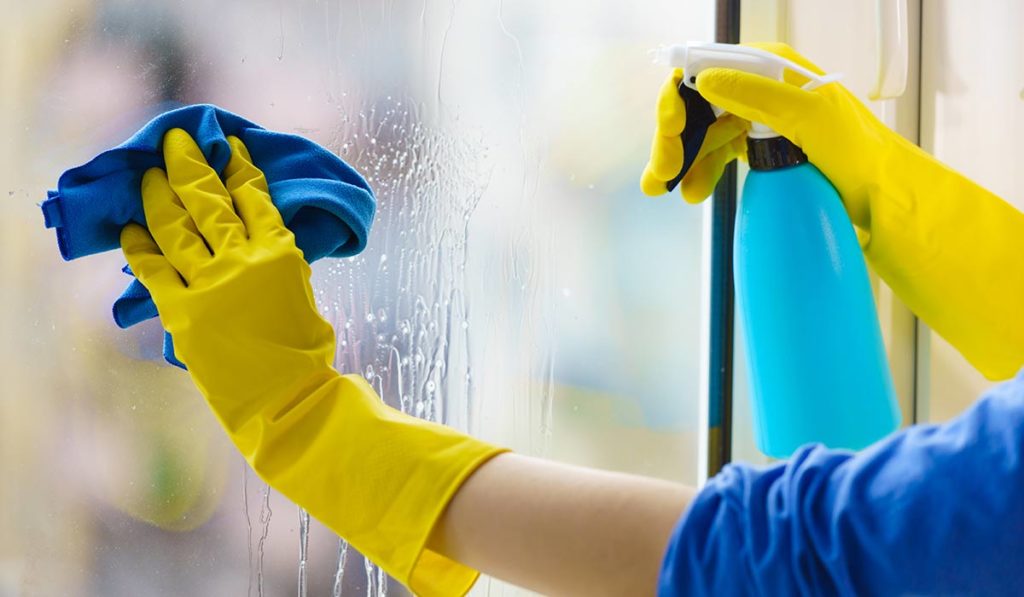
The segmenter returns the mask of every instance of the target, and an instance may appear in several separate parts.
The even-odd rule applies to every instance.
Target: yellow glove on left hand
[[[463,595],[471,586],[478,573],[424,547],[450,499],[469,475],[486,460],[503,451],[448,428],[411,417],[386,406],[361,376],[342,376],[331,367],[335,353],[335,333],[317,311],[309,279],[311,270],[271,201],[266,181],[239,139],[228,137],[232,153],[222,182],[187,132],[175,128],[166,134],[163,145],[167,174],[155,167],[146,172],[141,186],[148,229],[131,223],[122,230],[121,243],[131,269],[151,293],[164,326],[172,335],[176,353],[236,446],[263,479],[304,508],[396,578],[423,595]]]
[[[673,73],[664,83],[658,96],[656,128],[652,143],[650,158],[641,176],[641,191],[648,196],[657,196],[667,193],[666,183],[678,175],[684,162],[684,149],[681,137],[687,121],[685,103],[677,91],[683,75],[682,69],[675,69]],[[737,158],[746,160],[746,134],[750,124],[733,114],[724,114],[709,126],[699,152],[680,184],[680,191],[685,200],[691,203],[699,203],[710,195],[722,174],[726,165]]]

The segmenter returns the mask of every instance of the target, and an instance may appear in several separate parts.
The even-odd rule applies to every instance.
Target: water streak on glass
[[[297,585],[297,591],[298,597],[306,597],[307,593],[308,577],[307,579],[308,572],[307,567],[308,561],[310,516],[306,510],[298,508],[299,528],[299,565]]]
[[[261,534],[258,540],[257,551],[257,565],[256,569],[257,589],[257,597],[264,597],[264,578],[263,574],[264,554],[265,544],[269,534],[269,527],[272,515],[270,504],[271,486],[265,485],[263,490],[261,508],[258,520],[261,526]]]
[[[378,593],[376,586],[377,576],[375,572],[377,567],[371,563],[369,559],[364,559],[364,570],[366,577],[366,597],[377,597]]]
[[[344,586],[344,577],[349,545],[344,539],[340,539],[338,545],[337,563],[332,588],[332,597],[342,597],[342,593]]]
[[[446,27],[442,36],[440,54],[438,67],[437,88],[436,100],[439,107],[443,107],[442,90],[445,56],[448,45],[448,41],[455,19],[455,11],[459,0],[452,0],[449,12],[448,22]]]
[[[279,39],[279,49],[277,55],[277,60],[282,61],[284,56],[285,40],[284,17],[284,6],[283,2],[278,6],[279,26],[280,30]]]
[[[252,539],[253,531],[252,522],[249,511],[248,493],[249,467],[245,462],[242,467],[243,477],[242,482],[243,504],[243,512],[245,517],[247,532],[248,572],[247,597],[251,597],[253,585],[252,583],[254,571],[253,568],[253,554]]]
[[[388,592],[389,582],[389,578],[382,568],[377,567],[376,572],[377,579],[376,584],[377,590],[376,597],[386,597]]]

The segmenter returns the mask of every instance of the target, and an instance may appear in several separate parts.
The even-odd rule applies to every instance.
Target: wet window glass
[[[651,0],[630,3],[542,2],[196,1],[49,0],[11,5],[0,29],[4,39],[0,153],[2,266],[0,293],[2,412],[0,419],[0,595],[402,595],[403,589],[250,473],[185,375],[161,359],[161,328],[156,320],[121,331],[110,317],[110,304],[127,283],[117,251],[64,263],[37,207],[62,172],[119,143],[161,111],[189,103],[214,103],[269,128],[306,136],[360,169],[377,193],[379,208],[367,250],[354,258],[318,261],[313,270],[318,303],[338,334],[337,368],[363,374],[389,404],[529,453],[569,462],[696,483],[700,333],[701,210],[675,197],[642,198],[637,180],[647,158],[657,92],[667,72],[652,65],[647,52],[661,44],[712,39],[712,3]],[[515,594],[495,581],[482,581],[478,593]]]

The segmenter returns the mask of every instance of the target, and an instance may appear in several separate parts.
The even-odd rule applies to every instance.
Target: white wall
[[[960,2],[949,0],[931,0],[923,3],[922,27],[921,126],[921,146],[943,161],[1018,207],[1024,210],[1024,171],[1021,167],[1021,141],[1024,137],[1024,45],[1020,33],[1024,23],[1024,4],[1015,1],[991,0]],[[947,343],[933,332],[931,339],[931,366],[927,378],[931,396],[924,414],[929,420],[945,420],[959,413],[990,384]]]

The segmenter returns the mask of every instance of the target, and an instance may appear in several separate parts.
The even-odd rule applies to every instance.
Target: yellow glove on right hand
[[[990,379],[1011,378],[1024,364],[1024,267],[1024,213],[955,172],[885,126],[844,87],[834,82],[810,91],[801,90],[802,76],[787,72],[785,83],[735,70],[717,68],[703,71],[696,80],[698,91],[705,99],[739,119],[764,123],[802,148],[811,163],[820,169],[838,190],[853,223],[867,234],[863,251],[872,267],[919,317],[957,348],[979,370]],[[685,122],[674,79],[662,89],[659,101],[659,124],[650,161],[640,183],[646,194],[664,194],[664,182],[678,174],[683,161],[678,136]],[[710,193],[726,162],[743,155],[742,132],[713,147],[711,128],[700,153],[708,155],[699,174],[700,156],[682,182],[684,197],[698,201]],[[750,44],[793,61],[817,73],[822,71],[784,44]],[[687,190],[687,177],[694,180]]]
[[[239,139],[230,136],[231,158],[225,170],[226,187],[186,131],[174,128],[162,141],[167,173],[155,167],[145,174],[141,188],[148,229],[133,223],[122,229],[121,244],[132,270],[151,293],[162,322],[174,340],[175,352],[236,446],[260,476],[418,594],[444,596],[465,594],[478,573],[425,547],[430,534],[460,485],[484,462],[503,450],[439,425],[411,417],[385,405],[360,375],[341,375],[332,368],[335,351],[335,333],[317,311],[309,281],[310,269],[270,199],[266,181]]]

